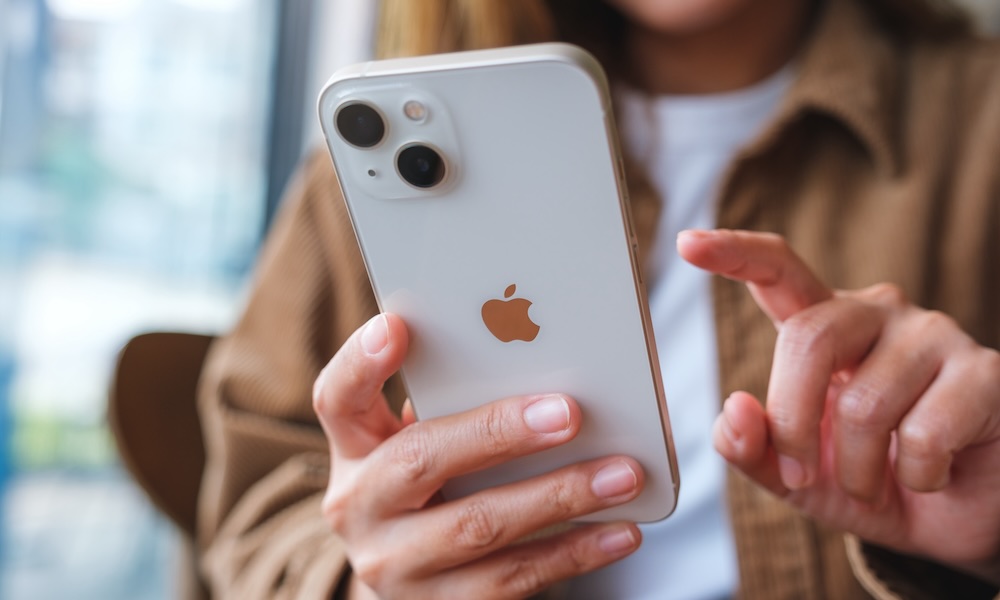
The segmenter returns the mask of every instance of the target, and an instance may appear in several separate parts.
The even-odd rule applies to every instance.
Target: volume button
[[[626,175],[624,155],[621,149],[620,137],[611,110],[605,114],[605,125],[607,138],[610,145],[610,149],[613,153],[613,168],[616,181],[616,186],[623,216],[628,234],[631,240],[635,237],[634,226],[631,211],[631,202]]]
[[[619,152],[616,158],[617,184],[627,230],[630,237],[634,237],[635,235],[633,219],[631,207],[631,200],[627,181],[625,174],[624,160],[622,154]]]
[[[634,268],[635,273],[639,283],[643,285],[643,278],[642,274],[643,268],[639,262],[638,249],[638,245],[634,240],[631,245],[631,249]]]

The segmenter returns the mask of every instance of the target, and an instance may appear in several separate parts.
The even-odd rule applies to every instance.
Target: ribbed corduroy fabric
[[[781,233],[830,286],[852,289],[887,280],[899,284],[916,304],[948,313],[982,344],[1000,347],[1000,60],[1000,44],[978,40],[910,41],[889,38],[876,27],[859,0],[828,0],[798,61],[799,76],[772,125],[732,166],[721,189],[717,217],[719,226]],[[327,446],[310,407],[314,377],[349,334],[377,310],[328,156],[320,151],[303,166],[261,257],[249,303],[238,325],[213,347],[200,390],[208,455],[199,522],[204,572],[218,598],[329,598],[348,569],[343,544],[330,533],[320,515],[320,501],[328,476]],[[891,598],[934,598],[936,590],[949,590],[955,598],[991,598],[997,589],[945,569],[932,568],[818,526],[734,473],[727,486],[744,600]],[[717,278],[713,290],[723,391],[743,389],[765,398],[775,332],[742,285]],[[650,247],[660,204],[645,181],[637,176],[630,194],[643,257]],[[401,385],[394,379],[385,392],[394,404],[404,396]]]

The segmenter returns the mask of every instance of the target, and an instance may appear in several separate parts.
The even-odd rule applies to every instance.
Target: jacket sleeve
[[[200,385],[200,406],[207,456],[199,503],[199,539],[202,572],[215,598],[330,598],[347,569],[345,549],[321,516],[321,499],[329,477],[328,445],[312,411],[310,390],[319,371],[351,332],[377,310],[328,156],[319,152],[307,161],[293,183],[261,255],[245,311],[230,333],[212,347]]]
[[[970,600],[1000,600],[1000,590],[997,586],[933,562],[903,555],[863,542],[855,536],[849,534],[846,539],[848,557],[856,575],[864,588],[877,600],[931,600],[941,598],[962,598]]]

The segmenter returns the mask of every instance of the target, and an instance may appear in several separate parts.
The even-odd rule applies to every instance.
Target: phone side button
[[[643,266],[639,263],[639,259],[638,246],[637,242],[633,241],[631,245],[632,258],[637,279],[640,284],[643,284]]]

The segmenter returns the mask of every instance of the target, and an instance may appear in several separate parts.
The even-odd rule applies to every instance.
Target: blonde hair
[[[612,78],[616,76],[620,49],[626,26],[624,17],[603,0],[381,0],[376,53],[383,58],[513,45],[558,40],[576,43],[590,50],[602,62]],[[888,34],[907,37],[945,38],[969,34],[972,29],[968,16],[951,0],[862,0]]]
[[[552,14],[544,0],[382,0],[376,54],[383,58],[516,45],[555,40],[556,34]]]

